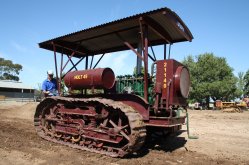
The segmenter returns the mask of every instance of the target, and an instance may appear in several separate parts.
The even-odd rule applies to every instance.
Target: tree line
[[[211,53],[206,53],[196,56],[189,55],[183,59],[183,64],[189,68],[191,79],[191,88],[189,98],[189,102],[204,102],[208,105],[210,98],[214,101],[218,100],[229,101],[234,100],[238,98],[241,99],[249,95],[249,70],[245,71],[247,73],[239,72],[237,77],[234,75],[232,67],[229,66],[226,60],[226,58],[222,57],[218,57]]]

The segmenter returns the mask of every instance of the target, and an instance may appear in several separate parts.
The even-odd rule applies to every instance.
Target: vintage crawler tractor
[[[224,102],[220,100],[216,100],[215,105],[216,103],[216,109],[221,110],[223,111],[221,112],[229,112],[233,113],[234,112],[238,112],[240,113],[247,109],[247,105],[246,102],[242,101],[240,103],[234,102]]]
[[[138,151],[145,141],[146,136],[151,132],[161,131],[170,133],[178,131],[185,122],[186,115],[177,113],[179,108],[185,108],[190,86],[190,77],[188,69],[182,64],[170,58],[170,46],[174,43],[185,41],[191,41],[193,37],[190,31],[176,13],[167,8],[162,8],[156,10],[128,17],[46,41],[39,44],[40,47],[54,52],[54,57],[59,96],[49,97],[45,98],[37,107],[34,119],[34,125],[39,136],[49,141],[67,145],[71,147],[107,155],[114,157],[120,157]],[[126,50],[132,50],[137,57],[136,75],[132,76],[119,76],[117,79],[112,69],[108,68],[96,68],[100,61],[107,53],[116,52]],[[152,46],[162,45],[164,52],[161,59],[157,59]],[[151,74],[148,73],[148,59],[152,60]],[[69,92],[65,95],[62,91],[62,84],[65,84]],[[84,70],[78,70],[79,64],[84,60],[85,67]],[[99,55],[95,65],[93,64],[94,58]],[[144,73],[140,72],[143,64]],[[71,68],[67,65],[69,63],[73,64]],[[166,47],[169,51],[166,55]],[[56,61],[60,60],[60,66]],[[63,61],[66,56],[67,60]]]

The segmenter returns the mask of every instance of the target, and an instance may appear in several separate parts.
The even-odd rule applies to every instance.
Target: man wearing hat
[[[44,80],[42,84],[42,90],[45,96],[45,97],[50,96],[54,96],[58,95],[57,87],[57,83],[55,78],[53,78],[53,72],[52,70],[48,70],[47,73],[47,79]]]

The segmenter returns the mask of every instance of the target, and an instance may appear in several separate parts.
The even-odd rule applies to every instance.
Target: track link
[[[57,97],[53,97],[47,98],[40,103],[37,107],[36,112],[34,118],[34,125],[36,129],[38,135],[44,139],[57,143],[69,146],[75,148],[88,151],[106,155],[113,157],[122,157],[128,154],[134,153],[140,149],[144,142],[146,137],[146,128],[141,115],[131,107],[121,102],[110,100],[112,99],[98,98],[81,98],[61,97],[55,96]],[[101,104],[103,107],[111,109],[113,111],[119,111],[123,112],[128,119],[131,133],[129,135],[129,142],[125,145],[120,148],[114,148],[109,151],[109,146],[104,146],[100,148],[96,148],[92,146],[81,145],[80,143],[73,143],[69,141],[64,141],[63,139],[52,137],[54,136],[49,136],[43,128],[42,117],[46,111],[52,107],[56,106],[59,103],[67,103],[74,104],[81,103],[92,104],[96,103],[97,104]],[[94,137],[92,139],[94,142]]]

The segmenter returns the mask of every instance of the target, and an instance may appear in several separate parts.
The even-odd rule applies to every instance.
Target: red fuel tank
[[[75,71],[67,73],[65,77],[64,78],[65,84],[68,88],[73,89],[79,90],[82,89],[92,88],[92,87],[100,89],[104,88],[106,89],[110,89],[114,86],[115,82],[115,75],[111,68],[98,68],[96,69],[91,69],[87,70]]]

